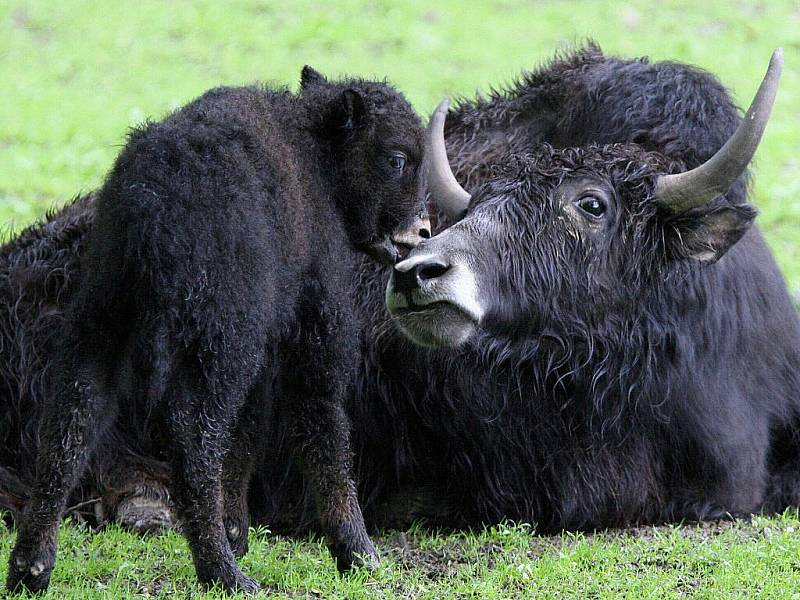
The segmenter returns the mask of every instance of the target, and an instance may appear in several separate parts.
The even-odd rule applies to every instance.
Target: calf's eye
[[[578,202],[578,206],[585,212],[593,217],[598,218],[603,216],[607,210],[607,206],[605,200],[592,195],[588,195],[582,197]]]
[[[395,152],[390,155],[389,160],[391,167],[400,173],[402,173],[406,165],[407,159],[406,155],[401,152]]]

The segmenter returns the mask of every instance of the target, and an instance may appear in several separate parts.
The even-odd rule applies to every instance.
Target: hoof
[[[354,553],[350,568],[358,568],[365,569],[371,572],[376,570],[380,564],[380,559],[376,549],[370,541],[369,548],[362,552],[358,552]]]
[[[233,525],[230,527],[226,528],[228,536],[228,542],[231,546],[231,550],[236,558],[241,558],[246,554],[249,548],[247,532],[247,528],[240,527],[239,525]]]
[[[256,594],[260,589],[260,585],[253,579],[240,572],[232,581],[226,581],[228,582],[219,581],[220,585],[224,591],[231,594],[240,593],[251,595]]]
[[[217,567],[210,570],[202,569],[197,571],[198,579],[207,587],[211,587],[215,585],[224,592],[232,594],[237,593],[254,594],[260,590],[260,585],[253,579],[245,575],[235,563],[222,563]]]
[[[48,558],[43,556],[15,549],[10,557],[6,586],[9,593],[19,593],[26,591],[33,593],[45,591],[48,587],[53,566],[53,557]]]
[[[160,500],[144,496],[130,496],[121,500],[116,509],[116,520],[120,525],[137,533],[147,533],[152,534],[163,533],[176,527],[169,505]]]
[[[247,524],[241,524],[237,522],[226,520],[226,524],[225,528],[227,537],[232,551],[235,557],[239,559],[248,553],[248,528]]]
[[[338,544],[330,546],[330,550],[335,560],[337,569],[341,573],[345,573],[353,569],[362,568],[372,571],[376,569],[380,563],[379,556],[375,547],[369,538],[350,544]]]

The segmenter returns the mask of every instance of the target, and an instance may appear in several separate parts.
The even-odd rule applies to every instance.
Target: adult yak
[[[436,429],[448,428],[441,464],[450,466],[451,498],[461,514],[483,519],[511,517],[536,521],[543,530],[582,529],[671,520],[720,518],[798,502],[797,420],[800,413],[797,366],[800,355],[800,324],[780,275],[759,232],[750,226],[756,212],[747,202],[741,177],[754,154],[771,110],[783,59],[778,50],[750,110],[722,148],[700,165],[636,143],[590,145],[578,148],[555,148],[546,144],[532,153],[507,155],[470,194],[461,188],[449,170],[443,137],[435,140],[428,183],[437,201],[458,223],[422,243],[393,270],[386,301],[400,328],[417,343],[434,348],[453,346],[464,350],[429,353],[433,373],[447,373],[447,379],[422,381],[417,402],[432,404],[474,390],[460,401],[472,411],[453,426],[440,418]],[[733,122],[731,108],[703,123]],[[434,115],[434,126],[443,127],[444,113]]]
[[[513,342],[484,320],[481,331],[458,349],[418,349],[395,330],[383,306],[387,272],[365,264],[353,285],[361,309],[369,322],[362,340],[363,362],[348,409],[352,422],[362,503],[368,523],[402,525],[416,517],[454,526],[508,518],[536,522],[542,530],[597,527],[674,518],[712,517],[741,509],[740,503],[719,503],[720,484],[734,468],[759,452],[768,454],[755,475],[740,480],[753,497],[746,510],[797,503],[796,449],[792,443],[795,403],[767,386],[761,393],[771,401],[756,411],[760,420],[772,416],[756,450],[727,436],[715,441],[710,433],[729,419],[742,432],[741,413],[731,412],[728,402],[701,401],[696,411],[663,419],[667,407],[693,408],[689,402],[674,397],[683,380],[672,379],[655,398],[642,394],[642,367],[679,363],[678,346],[641,338],[646,353],[613,354],[610,347],[588,346],[581,341],[601,341],[597,335],[560,339],[527,323]],[[735,131],[740,119],[725,89],[711,75],[681,64],[607,58],[593,44],[524,76],[518,84],[485,100],[465,101],[449,114],[444,133],[457,179],[471,192],[490,179],[506,153],[526,154],[541,148],[536,164],[562,173],[574,167],[564,156],[590,154],[596,174],[614,171],[614,152],[559,149],[597,144],[632,143],[661,157],[653,164],[666,169],[692,169],[712,157]],[[728,316],[694,351],[704,372],[686,373],[686,379],[707,385],[741,369],[712,353],[746,339],[742,349],[768,338],[797,346],[797,322],[776,267],[753,228],[718,264],[705,266],[674,256],[669,282],[690,281],[723,272],[742,281],[743,296],[725,295],[726,287],[700,288],[706,292],[672,307],[679,311],[663,321],[663,333],[678,331],[674,317],[724,307]],[[119,422],[106,441],[110,452],[94,466],[79,499],[102,495],[106,513],[142,529],[163,522],[165,497],[151,440],[154,432]],[[279,530],[313,521],[314,510],[285,437],[288,425],[274,420],[259,479],[251,491],[253,517]],[[24,382],[38,377],[50,361],[46,354],[21,369],[19,359],[48,334],[34,317],[9,310],[5,317],[28,334],[8,350],[2,369]],[[57,232],[70,221],[57,214],[46,227],[32,231],[53,273],[78,271],[79,261]],[[783,386],[794,376],[794,368],[778,366],[778,343],[765,347],[763,376]],[[534,249],[516,244],[496,267],[533,268]],[[602,304],[610,326],[626,315],[622,333],[639,334],[631,308]],[[739,179],[715,206],[738,206],[747,223],[745,182]],[[485,300],[515,297],[533,310],[544,296],[497,287]],[[45,309],[55,318],[74,285],[70,276],[56,294],[51,290]],[[631,277],[657,257],[625,257],[604,252],[600,258],[626,261]],[[22,281],[31,270],[21,249],[12,244],[4,253],[17,252],[12,271]],[[516,160],[505,181],[524,180],[531,161]],[[19,469],[36,446],[31,436],[9,466]],[[92,202],[84,199],[75,206],[85,215],[84,232],[91,226]],[[34,388],[27,397],[34,419],[42,401]],[[2,401],[17,410],[21,402],[12,389]],[[48,270],[38,258],[33,279],[46,279]],[[675,224],[703,222],[674,216]],[[726,267],[738,255],[739,272]],[[574,300],[590,304],[576,289]],[[775,306],[753,300],[758,293]],[[34,315],[41,305],[26,304]],[[751,361],[743,371],[756,371]],[[614,364],[626,367],[612,374]]]

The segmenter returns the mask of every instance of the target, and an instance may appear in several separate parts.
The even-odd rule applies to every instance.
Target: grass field
[[[757,157],[754,192],[762,226],[794,293],[800,287],[800,1],[743,2],[718,0],[621,3],[608,0],[463,2],[455,0],[404,2],[345,0],[334,2],[197,2],[145,0],[111,3],[65,0],[58,2],[5,0],[0,5],[0,76],[4,97],[0,105],[0,223],[13,232],[77,193],[97,187],[123,140],[127,128],[149,116],[157,117],[215,85],[270,80],[294,86],[306,62],[328,74],[355,73],[389,77],[424,114],[443,96],[467,95],[505,83],[521,71],[590,36],[609,53],[685,61],[711,69],[727,84],[741,106],[748,104],[774,47],[785,47],[786,67],[773,118]],[[380,540],[385,562],[377,574],[335,578],[331,561],[316,541],[288,541],[261,534],[243,564],[273,592],[325,597],[576,597],[729,597],[800,598],[800,520],[788,516],[699,529],[691,526],[549,539],[536,537],[525,527],[498,527],[481,533],[444,536],[424,532],[386,533]],[[142,542],[116,529],[94,535],[66,526],[51,598],[202,596],[194,582],[188,551],[181,538],[171,535]],[[5,557],[14,535],[1,533],[0,550]]]
[[[356,572],[342,578],[336,574],[334,565],[322,541],[280,539],[263,531],[253,532],[255,542],[242,562],[245,571],[263,583],[265,597],[358,598],[538,598],[625,598],[632,599],[693,597],[713,600],[744,598],[800,599],[800,557],[799,548],[800,521],[795,513],[775,518],[755,518],[751,523],[733,522],[703,525],[650,528],[592,534],[565,534],[555,538],[533,536],[528,526],[499,525],[477,533],[440,534],[415,528],[407,532],[385,532],[375,539],[383,560],[376,573]],[[213,590],[203,594],[196,582],[187,545],[175,533],[143,540],[114,527],[97,535],[73,526],[62,527],[60,558],[46,600],[101,598],[215,598],[223,596]],[[11,535],[0,537],[0,551],[5,555],[10,549]]]

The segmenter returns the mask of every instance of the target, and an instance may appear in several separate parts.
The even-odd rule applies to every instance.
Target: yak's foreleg
[[[353,460],[350,442],[349,421],[341,405],[326,398],[310,398],[303,404],[308,412],[305,417],[298,416],[295,422],[295,429],[300,440],[300,453],[305,473],[315,498],[322,527],[338,569],[343,572],[354,566],[376,566],[379,560],[376,549],[367,533],[353,476]]]
[[[137,533],[159,533],[172,529],[176,524],[169,492],[170,476],[169,466],[154,459],[143,459],[135,454],[127,452],[124,445],[120,447],[112,447],[107,450],[104,459],[108,466],[100,478],[98,485],[102,495],[102,507],[106,518]]]

